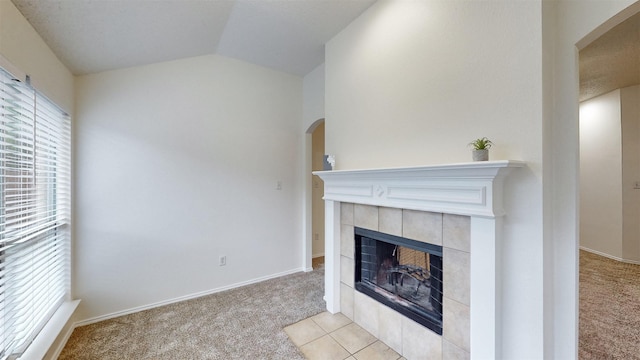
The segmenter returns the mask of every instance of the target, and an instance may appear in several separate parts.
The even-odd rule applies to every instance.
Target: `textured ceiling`
[[[324,44],[339,32],[371,5],[376,0],[11,0],[65,65],[76,75],[84,74],[214,53],[247,61],[259,65],[302,76],[324,62]]]
[[[640,12],[610,30],[581,50],[579,54],[580,82],[580,101],[587,100],[596,96],[604,94],[616,89],[640,84]]]
[[[376,0],[11,0],[61,60],[75,74],[84,74],[214,53],[239,59],[296,75],[305,75],[324,61],[324,44],[339,32],[371,5]],[[640,84],[640,14],[637,14],[608,32],[580,51],[580,102],[622,87]]]

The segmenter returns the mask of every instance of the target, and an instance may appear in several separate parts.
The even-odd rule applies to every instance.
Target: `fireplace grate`
[[[356,227],[354,232],[355,242],[355,288],[359,291],[390,307],[427,327],[437,333],[442,335],[442,247],[414,240]]]

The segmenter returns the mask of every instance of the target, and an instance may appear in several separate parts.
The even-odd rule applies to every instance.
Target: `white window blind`
[[[70,155],[70,119],[66,114],[27,84],[16,80],[7,72],[0,69],[0,299],[0,360],[10,359],[20,356],[69,294],[69,267]]]

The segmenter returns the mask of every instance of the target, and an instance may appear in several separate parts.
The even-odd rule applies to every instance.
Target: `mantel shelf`
[[[392,168],[352,170],[318,171],[313,173],[323,179],[325,186],[324,200],[327,200],[428,211],[472,216],[493,217],[504,215],[502,204],[502,181],[512,169],[526,166],[526,162],[511,160],[479,162]]]

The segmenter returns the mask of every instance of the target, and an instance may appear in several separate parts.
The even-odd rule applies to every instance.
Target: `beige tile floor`
[[[284,329],[288,336],[308,360],[406,360],[382,342],[340,313],[334,314],[324,312],[288,326]]]

